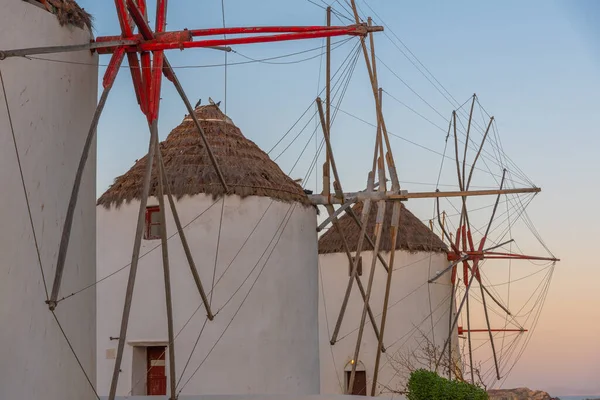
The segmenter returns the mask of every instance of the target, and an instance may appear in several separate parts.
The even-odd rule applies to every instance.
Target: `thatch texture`
[[[412,252],[446,252],[447,248],[440,238],[436,235],[402,204],[398,234],[395,248]],[[320,254],[345,252],[342,240],[337,229],[332,226],[326,233],[321,236],[318,249]],[[339,220],[340,226],[343,231],[351,251],[357,251],[360,230],[357,224],[347,212]],[[392,241],[390,229],[393,208],[393,204],[390,200],[386,205],[380,249],[384,251],[392,251]],[[372,239],[376,222],[377,210],[377,203],[372,201],[366,231]],[[352,208],[360,220],[364,203],[357,203]],[[372,246],[365,239],[362,249],[366,251],[374,250]]]
[[[61,26],[68,25],[72,25],[82,29],[86,27],[91,30],[92,24],[92,16],[79,6],[75,0],[34,0],[40,3],[50,12],[56,15]]]
[[[253,142],[247,139],[228,117],[224,115],[216,105],[208,105],[196,108],[195,112],[207,136],[208,141],[229,187],[229,195],[237,195],[243,198],[249,196],[263,196],[286,202],[298,202],[305,205],[310,204],[307,196],[300,185],[284,174],[275,162]],[[183,122],[170,133],[167,138],[160,146],[172,194],[178,198],[204,193],[211,195],[215,198],[224,194],[224,189],[210,160],[200,135],[191,117],[187,115]],[[116,178],[114,183],[99,199],[97,204],[109,208],[141,197],[146,160],[145,155],[125,174]],[[157,170],[155,162],[151,184],[150,195],[154,197],[157,193]]]

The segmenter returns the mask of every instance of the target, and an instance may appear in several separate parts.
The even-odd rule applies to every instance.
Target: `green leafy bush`
[[[408,384],[408,392],[407,396],[408,400],[488,400],[488,395],[486,391],[479,387],[465,382],[450,380],[440,377],[437,373],[420,369],[412,372]]]

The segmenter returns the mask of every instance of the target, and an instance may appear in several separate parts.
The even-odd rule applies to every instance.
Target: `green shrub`
[[[441,377],[436,373],[422,369],[412,372],[407,386],[408,392],[407,396],[408,400],[488,400],[488,395],[486,391],[479,387],[465,382],[450,380]]]

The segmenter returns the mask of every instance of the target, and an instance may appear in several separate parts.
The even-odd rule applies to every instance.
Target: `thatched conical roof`
[[[396,250],[404,250],[412,252],[446,252],[447,248],[440,238],[436,235],[402,204],[398,234],[396,244]],[[345,252],[342,240],[337,230],[332,226],[326,233],[322,235],[319,241],[318,249],[320,254]],[[340,226],[343,231],[351,251],[357,250],[360,233],[359,227],[347,212],[339,220]],[[386,203],[386,209],[384,217],[382,240],[380,246],[381,251],[392,251],[392,241],[390,229],[393,207],[392,201]],[[369,213],[367,232],[373,240],[376,221],[377,211],[377,203],[372,203]],[[364,204],[363,203],[358,202],[352,208],[360,220]],[[374,248],[365,239],[362,249],[369,252]]]
[[[61,26],[68,25],[72,25],[82,29],[85,27],[92,29],[92,16],[79,6],[75,0],[33,0],[38,2],[51,13],[55,14]]]
[[[283,202],[297,202],[309,206],[309,201],[301,186],[285,174],[255,143],[243,136],[242,132],[233,123],[215,104],[195,108],[195,112],[207,136],[208,141],[229,187],[229,195],[269,197]],[[199,133],[191,117],[187,115],[182,123],[172,131],[160,145],[172,194],[178,198],[204,193],[213,195],[215,198],[225,193],[209,157]],[[134,199],[140,199],[147,156],[144,156],[125,174],[116,178],[113,185],[99,198],[97,204],[107,207],[116,206]],[[155,196],[157,192],[157,175],[154,167],[151,185],[150,195]]]

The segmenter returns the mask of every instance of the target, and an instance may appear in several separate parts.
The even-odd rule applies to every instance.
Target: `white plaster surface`
[[[316,217],[314,208],[273,201],[269,198],[229,196],[225,201],[212,304],[216,317],[207,323],[195,351],[194,345],[205,323],[206,314],[187,263],[179,237],[175,236],[168,241],[172,285],[175,335],[181,331],[175,340],[176,368],[177,378],[183,375],[178,391],[183,387],[182,395],[215,394],[279,394],[302,395],[319,394],[318,286]],[[160,240],[143,240],[129,326],[117,394],[125,396],[132,392],[132,365],[133,345],[168,341],[161,247],[147,253],[160,244]],[[208,294],[212,286],[222,202],[204,194],[191,197],[187,196],[177,201],[177,208],[187,236],[201,278]],[[116,208],[97,207],[98,241],[98,279],[107,276],[130,262],[139,205],[138,200]],[[118,336],[128,274],[127,268],[97,286],[98,320],[98,388],[101,395],[108,394],[115,360],[106,358],[106,350],[117,348],[117,341],[108,338]],[[177,232],[165,198],[168,235]],[[158,201],[152,197],[147,205],[158,205]],[[190,365],[183,371],[191,353]]]
[[[421,348],[422,335],[426,335],[441,348],[448,335],[451,287],[449,274],[444,275],[434,284],[427,285],[427,280],[448,265],[445,254],[420,252],[414,253],[398,250],[396,254],[383,344],[388,350],[382,354],[376,394],[396,398],[399,394],[393,392],[404,390],[408,373],[398,361],[400,357]],[[344,369],[349,370],[355,348],[364,303],[355,282],[337,341],[332,347],[330,341],[349,280],[349,263],[346,253],[319,254],[320,282],[321,286],[319,304],[321,371],[321,394],[341,394],[345,380]],[[367,377],[367,393],[370,394],[377,346],[377,340],[367,315],[360,351],[359,361],[364,367]],[[378,327],[381,321],[387,274],[381,263],[377,260],[370,302]],[[363,272],[361,278],[363,285],[367,289],[373,252],[362,252]],[[389,253],[383,253],[385,259],[389,261]]]
[[[97,99],[97,58],[86,51],[43,56],[68,63],[11,58],[0,61],[33,219],[47,285],[51,289],[62,229],[76,170]],[[0,92],[0,196],[2,228],[0,232],[0,399],[22,400],[43,398],[50,400],[84,400],[96,398],[45,303],[46,297],[35,247],[4,97]],[[88,31],[60,25],[55,16],[43,9],[22,1],[0,0],[0,49],[9,49],[53,45],[86,43],[92,38]],[[96,160],[94,143],[86,168],[75,215],[60,295],[67,295],[95,281],[95,184]],[[55,313],[89,377],[95,380],[95,296],[93,288],[59,304]],[[74,65],[67,62],[87,63],[91,65]]]

